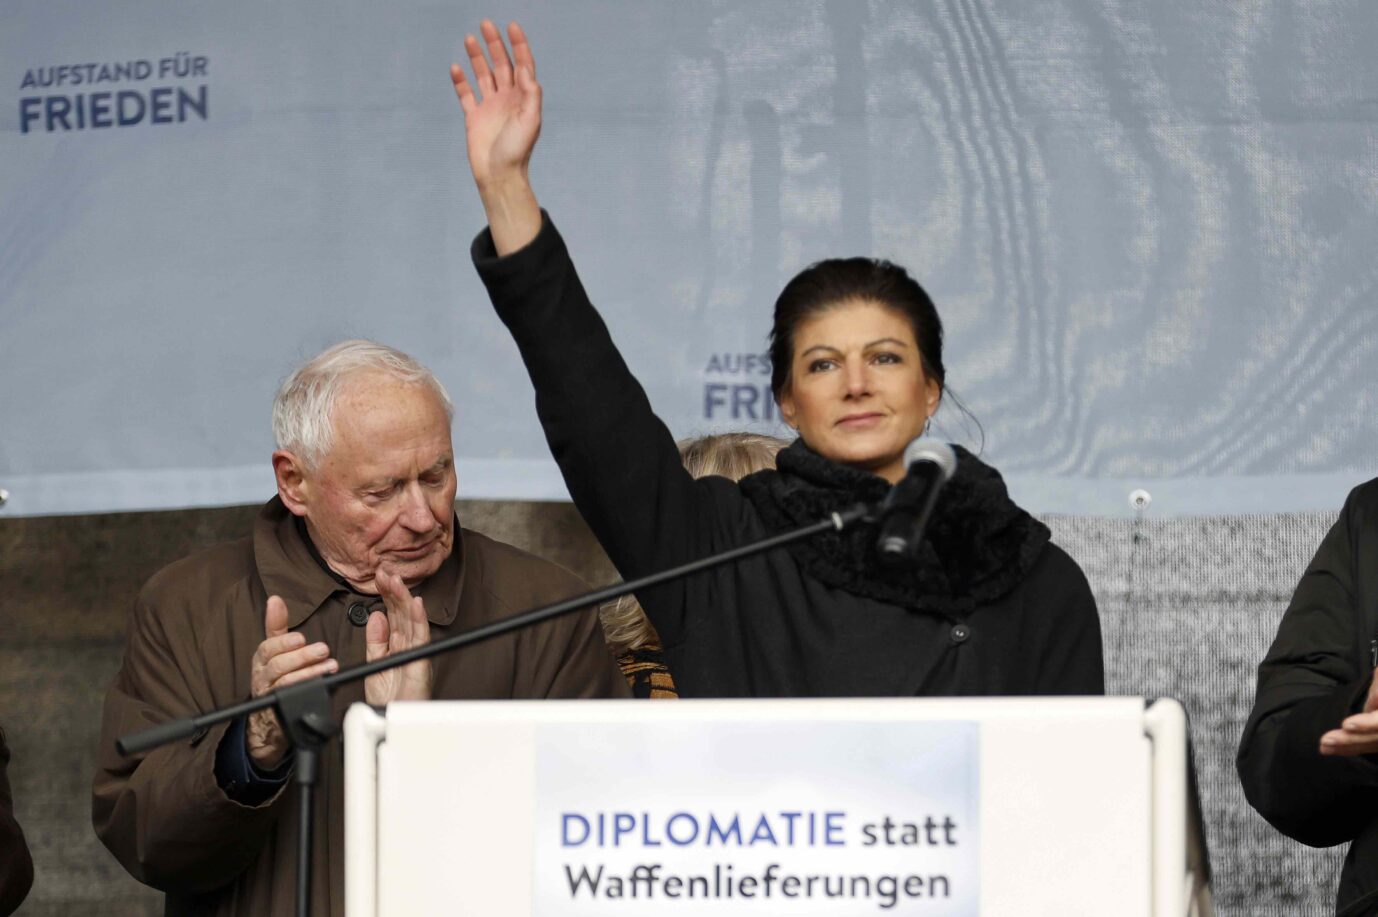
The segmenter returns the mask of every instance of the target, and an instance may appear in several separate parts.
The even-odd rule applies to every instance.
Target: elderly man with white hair
[[[291,747],[274,713],[268,710],[129,760],[115,754],[114,738],[163,721],[196,714],[347,666],[378,658],[578,593],[580,580],[551,563],[457,526],[450,398],[429,370],[399,351],[367,341],[349,341],[328,349],[287,378],[274,403],[276,496],[264,506],[249,537],[210,548],[159,571],[142,589],[131,615],[123,665],[107,694],[93,801],[96,832],[133,876],[167,893],[167,914],[270,915],[293,911],[297,823]],[[625,697],[628,689],[604,643],[595,611],[566,617],[343,687],[333,696],[337,718],[352,702],[446,698]],[[313,908],[318,915],[343,913],[342,756],[337,742],[324,754],[316,806]]]

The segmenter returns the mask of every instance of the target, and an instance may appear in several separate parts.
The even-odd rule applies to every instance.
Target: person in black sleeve
[[[777,301],[771,341],[772,385],[782,416],[800,437],[778,455],[778,467],[732,482],[715,476],[697,480],[684,470],[671,433],[655,414],[585,293],[562,239],[530,188],[527,166],[541,126],[541,93],[531,49],[518,25],[510,25],[511,55],[495,25],[483,22],[482,37],[465,37],[473,81],[455,64],[450,74],[464,115],[469,162],[490,224],[471,248],[473,258],[499,315],[516,340],[535,389],[539,419],[577,507],[624,577],[632,578],[823,518],[831,511],[882,498],[904,473],[903,450],[924,431],[943,396],[942,325],[926,293],[904,270],[888,262],[859,258],[820,261],[792,279]],[[1101,694],[1104,688],[1101,634],[1094,599],[1077,563],[1049,541],[1049,530],[1012,502],[997,471],[960,449],[958,468],[940,497],[918,560],[909,567],[883,568],[874,551],[875,529],[864,525],[639,594],[663,642],[681,696],[808,696]]]
[[[635,596],[627,595],[600,608],[600,617],[606,639],[635,697],[649,699],[672,699],[677,697],[672,673],[664,662],[661,641]],[[677,444],[685,469],[695,478],[716,474],[734,482],[751,473],[774,466],[776,455],[785,444],[782,440],[760,434],[740,432],[730,432],[685,440]]]
[[[15,817],[12,793],[7,774],[7,768],[11,755],[3,729],[0,729],[0,917],[5,917],[15,912],[26,897],[32,885],[34,876],[32,859],[22,831]]]
[[[1282,833],[1311,846],[1326,847],[1352,841],[1339,880],[1336,914],[1346,917],[1378,915],[1378,482],[1377,478],[1354,489],[1305,572],[1282,619],[1275,639],[1259,668],[1256,700],[1244,730],[1237,758],[1238,771],[1249,803]]]

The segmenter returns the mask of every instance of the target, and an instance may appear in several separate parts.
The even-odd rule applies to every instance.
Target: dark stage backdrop
[[[1183,519],[1149,522],[1083,517],[1046,517],[1057,539],[1084,567],[1100,604],[1111,693],[1178,697],[1189,711],[1221,917],[1319,917],[1332,911],[1341,850],[1313,851],[1278,835],[1247,807],[1234,775],[1233,755],[1252,697],[1253,676],[1293,587],[1334,514],[1308,513]],[[0,712],[16,754],[13,770],[19,815],[33,847],[38,875],[31,899],[20,912],[31,917],[82,915],[156,915],[160,898],[129,879],[94,837],[89,820],[89,785],[102,695],[119,663],[125,616],[143,579],[163,564],[204,545],[246,533],[257,507],[0,521]],[[573,508],[566,504],[465,502],[459,506],[465,524],[550,557],[596,583],[610,581],[612,571]]]

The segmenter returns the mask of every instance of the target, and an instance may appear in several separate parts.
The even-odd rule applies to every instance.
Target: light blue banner
[[[938,428],[1004,470],[1029,508],[1047,512],[1128,514],[1127,490],[1150,490],[1155,514],[1260,512],[1337,507],[1347,486],[1378,474],[1378,164],[1376,157],[1378,7],[1362,2],[1203,4],[813,2],[532,4],[310,2],[217,4],[138,0],[112,7],[67,0],[12,0],[0,10],[0,485],[11,494],[0,515],[25,515],[254,502],[271,493],[269,403],[278,381],[303,359],[344,336],[370,336],[403,348],[435,368],[456,399],[461,497],[554,499],[563,495],[535,420],[529,383],[469,264],[468,243],[484,223],[464,158],[462,123],[445,70],[483,14],[523,21],[539,59],[547,116],[533,176],[627,358],[677,436],[739,427],[782,433],[771,409],[762,354],[772,301],[787,277],[817,257],[870,253],[903,262],[928,286],[947,323],[948,383],[984,431],[948,404]]]

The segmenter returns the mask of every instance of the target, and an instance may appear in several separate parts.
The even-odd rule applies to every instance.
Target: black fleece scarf
[[[884,602],[956,618],[963,618],[974,608],[994,601],[1010,593],[1025,579],[1050,539],[1049,529],[1011,501],[999,473],[957,445],[958,468],[940,493],[915,565],[909,568],[882,564],[874,548],[877,532],[875,524],[859,523],[843,533],[826,533],[788,548],[807,574],[827,585]],[[777,468],[746,476],[740,484],[771,532],[780,532],[824,518],[830,513],[852,507],[859,501],[873,503],[884,499],[891,485],[881,477],[824,459],[798,440],[777,455]]]

